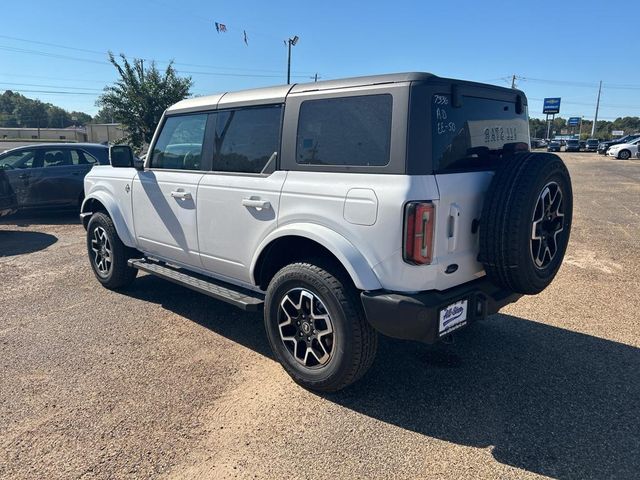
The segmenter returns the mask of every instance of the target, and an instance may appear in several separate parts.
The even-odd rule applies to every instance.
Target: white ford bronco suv
[[[263,88],[188,99],[169,107],[163,115],[144,162],[134,158],[129,146],[113,146],[110,153],[111,166],[95,166],[85,178],[85,198],[81,211],[90,262],[98,281],[111,290],[129,285],[139,269],[250,311],[264,309],[265,329],[274,354],[294,380],[309,389],[335,392],[360,378],[372,364],[377,346],[377,334],[432,343],[526,295],[539,293],[552,281],[562,262],[570,234],[572,214],[572,188],[566,165],[555,154],[530,152],[526,96],[518,90],[443,78],[425,73],[402,73]]]

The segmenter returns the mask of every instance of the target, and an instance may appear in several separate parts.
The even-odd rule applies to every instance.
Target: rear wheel
[[[630,158],[631,156],[631,154],[629,150],[621,150],[618,154],[618,158],[624,160],[626,160]]]
[[[276,273],[267,290],[265,306],[265,325],[269,341],[274,354],[290,376],[298,383],[308,389],[327,392],[340,390],[359,379],[369,368],[373,361],[377,347],[377,334],[365,319],[358,293],[348,277],[338,269],[330,265],[319,266],[313,263],[297,263],[286,266]]]
[[[137,274],[137,269],[128,266],[128,259],[135,255],[134,250],[124,245],[118,236],[111,218],[104,213],[99,212],[92,215],[89,221],[87,229],[87,248],[91,266],[98,281],[107,288],[112,289],[122,288],[132,283]]]

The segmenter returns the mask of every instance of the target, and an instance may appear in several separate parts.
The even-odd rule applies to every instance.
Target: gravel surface
[[[566,260],[555,282],[542,294],[524,299],[456,336],[454,344],[432,346],[382,339],[376,363],[364,379],[343,393],[319,396],[294,385],[269,352],[260,315],[247,313],[151,276],[141,276],[126,292],[116,293],[102,289],[92,275],[85,253],[84,231],[73,215],[22,215],[0,221],[0,478],[388,478],[637,478],[640,467],[640,325],[637,314],[640,292],[640,161],[615,161],[595,154],[562,154],[572,173],[575,201],[573,234]]]

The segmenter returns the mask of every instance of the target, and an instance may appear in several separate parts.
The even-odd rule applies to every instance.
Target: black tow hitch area
[[[434,343],[438,341],[451,341],[451,335],[473,322],[484,319],[489,315],[496,313],[504,306],[517,300],[522,295],[502,290],[484,278],[444,291],[431,291],[414,294],[403,294],[379,291],[371,292],[363,292],[361,296],[367,320],[379,332],[394,338],[416,340],[428,343]]]

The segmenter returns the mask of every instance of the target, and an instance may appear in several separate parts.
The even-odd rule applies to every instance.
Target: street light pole
[[[296,45],[299,39],[297,35],[287,40],[288,52],[287,74],[287,84],[290,84],[291,59],[291,47]]]
[[[597,119],[598,119],[599,104],[600,100],[601,93],[602,81],[600,81],[598,93],[596,106],[595,115],[592,127],[591,136],[592,138],[595,137]]]

